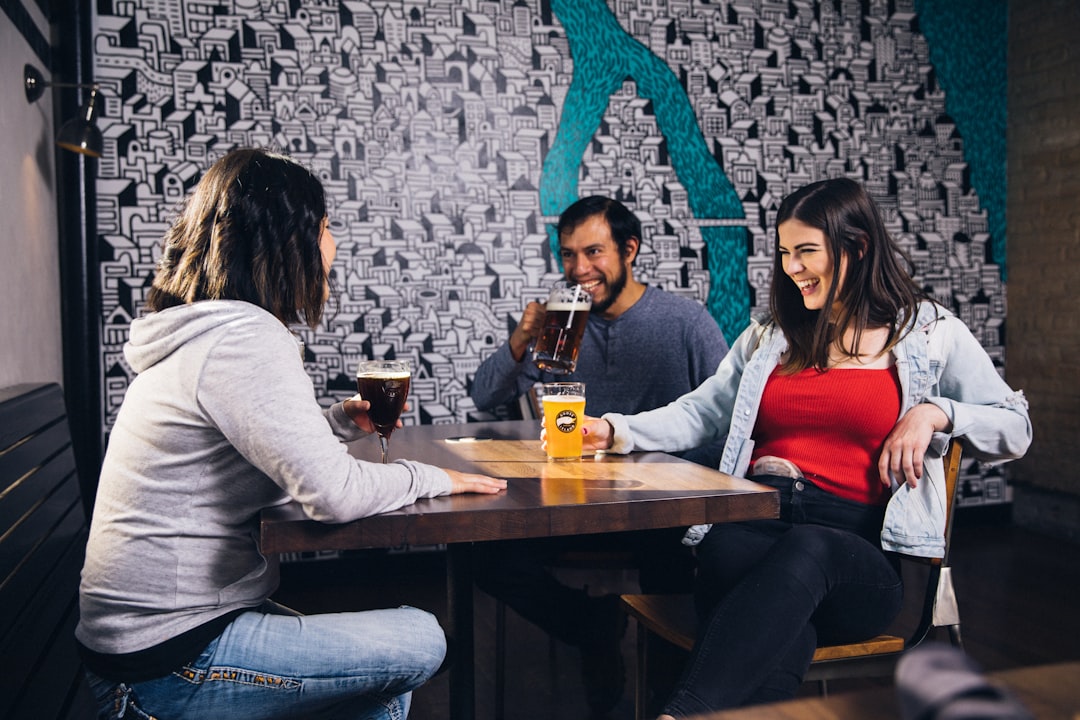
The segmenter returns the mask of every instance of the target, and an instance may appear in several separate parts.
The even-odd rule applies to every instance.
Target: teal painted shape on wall
[[[738,196],[729,179],[708,148],[683,87],[667,65],[623,29],[603,0],[555,0],[551,6],[565,29],[574,63],[574,76],[567,94],[556,137],[543,166],[539,190],[542,213],[554,217],[576,200],[580,162],[602,120],[610,96],[620,88],[627,77],[635,79],[641,96],[650,100],[675,171],[688,196],[689,205],[696,218],[719,219],[743,219],[744,212]],[[750,303],[747,269],[746,231],[740,227],[701,227],[701,232],[707,252],[710,287],[706,305],[727,338],[734,339],[748,324]],[[558,257],[558,240],[551,228],[549,241],[554,255]]]
[[[914,0],[919,20],[919,29],[926,38],[935,72],[946,95],[946,108],[964,139],[965,158],[971,168],[972,183],[987,213],[992,242],[992,260],[1000,266],[1002,279],[1006,279],[1006,229],[1007,167],[1006,153],[1008,0]]]

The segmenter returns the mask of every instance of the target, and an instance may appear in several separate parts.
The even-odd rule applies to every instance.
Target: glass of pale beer
[[[585,382],[555,382],[543,384],[541,400],[543,409],[543,419],[546,438],[546,452],[549,459],[557,461],[572,460],[580,460],[583,449],[582,422],[584,417],[585,401]]]
[[[551,292],[547,301],[543,328],[534,348],[533,361],[539,369],[558,375],[568,374],[574,371],[592,300],[591,296],[579,285],[560,283]]]
[[[409,391],[411,379],[411,370],[408,361],[394,360],[359,361],[357,372],[358,391],[362,398],[370,403],[368,414],[375,428],[379,438],[383,463],[388,463],[388,441],[402,413]]]

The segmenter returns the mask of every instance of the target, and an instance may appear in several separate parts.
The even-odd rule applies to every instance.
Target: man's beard
[[[626,286],[628,278],[628,273],[625,266],[621,266],[621,271],[607,287],[607,293],[603,300],[598,301],[594,299],[590,312],[602,314],[608,310],[621,294]]]

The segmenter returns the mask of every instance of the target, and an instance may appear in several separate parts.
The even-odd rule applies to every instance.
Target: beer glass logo
[[[571,410],[563,410],[556,415],[555,424],[559,431],[563,433],[569,433],[574,431],[577,425],[577,416],[575,412]]]

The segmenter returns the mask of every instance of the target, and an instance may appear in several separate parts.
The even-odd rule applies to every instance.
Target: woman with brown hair
[[[608,414],[584,423],[586,449],[615,451],[684,449],[727,435],[720,470],[776,487],[780,496],[780,519],[690,528],[684,542],[696,546],[698,570],[696,598],[701,622],[689,663],[661,717],[679,717],[793,697],[818,645],[851,642],[872,637],[887,628],[900,609],[903,587],[892,550],[931,557],[943,554],[945,501],[942,457],[951,437],[963,437],[970,455],[994,462],[1021,456],[1031,442],[1031,426],[1024,397],[1004,383],[990,358],[959,318],[927,298],[913,280],[873,201],[857,182],[840,177],[805,186],[784,199],[778,211],[770,315],[756,319],[739,337],[713,377],[666,407],[634,415]]]
[[[95,503],[80,591],[81,618],[76,633],[102,718],[401,718],[407,715],[411,693],[437,670],[445,655],[445,637],[433,615],[411,607],[302,617],[268,600],[278,581],[277,557],[262,556],[255,539],[262,509],[294,500],[314,521],[343,522],[401,507],[421,498],[464,492],[497,493],[506,482],[402,460],[385,465],[355,460],[343,444],[373,431],[366,402],[356,398],[322,409],[318,404],[297,343],[288,326],[301,320],[316,328],[330,292],[329,275],[337,248],[328,229],[324,191],[318,179],[295,161],[263,150],[243,149],[227,153],[206,172],[165,237],[164,252],[148,298],[148,313],[133,322],[124,358],[138,374],[129,387],[109,441]]]

